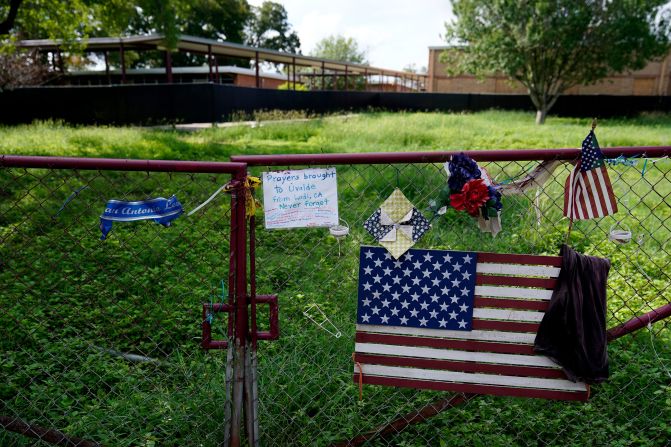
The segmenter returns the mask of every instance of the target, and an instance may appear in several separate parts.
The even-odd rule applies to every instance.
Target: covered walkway
[[[356,79],[363,80],[363,91],[403,91],[412,92],[425,91],[426,75],[412,73],[289,53],[185,35],[178,37],[175,51],[202,55],[206,56],[210,82],[219,82],[218,59],[222,57],[248,59],[255,72],[255,87],[262,88],[260,72],[261,64],[265,62],[283,65],[289,87],[295,90],[297,85],[312,78],[311,86],[322,90],[338,88],[342,90],[354,89]],[[159,34],[141,36],[119,37],[99,37],[87,39],[84,51],[103,54],[106,74],[110,72],[109,53],[118,52],[120,61],[121,83],[127,83],[127,51],[156,51],[163,52],[165,61],[165,83],[173,83],[172,52],[168,51],[164,36]],[[64,67],[62,41],[45,39],[19,41],[16,46],[26,49],[34,49],[52,54],[52,61],[55,69],[65,73]]]

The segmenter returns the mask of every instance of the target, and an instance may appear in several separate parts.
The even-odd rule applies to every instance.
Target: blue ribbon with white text
[[[169,227],[172,221],[180,216],[183,212],[182,205],[174,195],[167,199],[162,197],[141,201],[122,201],[113,199],[108,201],[104,211],[100,218],[100,229],[102,233],[101,240],[105,240],[108,234],[112,230],[112,221],[127,222],[142,220],[151,220],[164,226]]]

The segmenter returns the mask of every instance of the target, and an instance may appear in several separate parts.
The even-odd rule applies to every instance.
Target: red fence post
[[[247,279],[246,256],[246,225],[245,188],[246,170],[241,170],[234,177],[233,181],[237,183],[231,194],[232,200],[232,211],[231,215],[232,227],[231,241],[235,246],[235,329],[234,333],[235,347],[233,370],[234,375],[230,443],[231,447],[239,447],[241,440],[241,429],[243,425],[245,381],[245,369],[246,347],[248,336]]]
[[[257,374],[257,357],[256,357],[258,333],[257,326],[257,312],[256,281],[255,244],[256,240],[255,225],[255,216],[251,215],[249,221],[249,274],[250,296],[249,294],[251,321],[251,339],[248,345],[246,379],[246,391],[245,395],[247,404],[246,408],[247,430],[250,446],[254,446],[258,445],[259,430],[257,414],[257,401],[258,397]],[[252,195],[254,191],[250,188],[246,193]]]

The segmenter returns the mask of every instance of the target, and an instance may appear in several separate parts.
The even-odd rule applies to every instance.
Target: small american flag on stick
[[[572,220],[584,220],[606,216],[616,213],[618,210],[616,201],[600,148],[593,130],[592,129],[582,144],[581,159],[566,180],[564,203],[564,215]]]
[[[412,249],[396,261],[381,247],[361,247],[355,352],[354,381],[359,383],[446,391],[571,400],[587,400],[588,385],[567,380],[561,368],[548,358],[534,353],[533,347],[535,335],[551,297],[561,265],[561,257]]]

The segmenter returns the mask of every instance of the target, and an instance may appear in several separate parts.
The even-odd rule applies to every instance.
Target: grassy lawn
[[[200,350],[201,303],[221,300],[217,286],[228,270],[229,199],[223,195],[192,217],[181,216],[169,230],[148,222],[115,225],[107,242],[99,241],[98,217],[107,198],[133,199],[177,194],[187,211],[203,201],[226,180],[226,176],[206,175],[0,169],[0,415],[12,415],[113,446],[215,446],[223,442],[225,353]],[[422,210],[446,182],[441,165],[338,166],[340,214],[353,229],[340,248],[324,228],[268,232],[258,225],[258,292],[280,294],[280,341],[260,343],[259,356],[260,419],[263,445],[322,445],[355,435],[442,396],[438,393],[365,386],[363,402],[351,377],[359,246],[373,243],[362,223],[397,186]],[[535,126],[532,115],[495,111],[468,115],[428,113],[404,114],[372,113],[346,118],[332,117],[305,122],[206,130],[193,133],[138,128],[70,127],[52,123],[0,128],[0,153],[225,161],[234,154],[579,147],[589,127],[589,119],[549,118],[545,126]],[[671,439],[670,332],[663,323],[610,345],[611,379],[593,388],[588,404],[492,397],[478,398],[399,435],[370,445],[426,446],[595,445],[624,446],[663,446]],[[671,161],[664,160],[651,164],[643,177],[639,167],[614,166],[609,170],[622,211],[615,217],[576,224],[570,243],[581,252],[611,258],[612,268],[609,278],[609,326],[670,301]],[[469,217],[451,211],[438,220],[416,247],[547,254],[556,254],[567,228],[560,212],[568,166],[559,169],[537,198],[542,217],[537,219],[534,194],[504,197],[503,232],[495,238],[481,233]],[[597,131],[601,146],[640,146],[671,145],[671,115],[657,115],[625,120],[602,120]],[[336,339],[304,317],[302,312],[315,303],[344,335]],[[488,164],[488,171],[499,180],[514,178],[534,167],[534,162]],[[638,242],[625,245],[609,243],[606,232],[617,222],[630,228]],[[0,445],[35,445],[18,435],[0,432]],[[131,363],[110,350],[148,356],[156,362]],[[80,186],[88,186],[59,213],[63,201]],[[215,320],[218,336],[223,338],[224,319]]]
[[[0,128],[0,154],[53,155],[97,157],[206,160],[227,160],[230,155],[246,154],[382,151],[451,150],[579,147],[591,120],[550,117],[545,126],[536,126],[530,114],[510,112],[491,111],[474,114],[410,113],[406,114],[374,113],[347,118],[334,117],[290,124],[271,122],[256,128],[246,126],[222,129],[213,129],[192,133],[128,127],[68,127],[52,123]],[[671,144],[671,115],[649,115],[634,119],[607,119],[600,122],[597,132],[601,146],[658,146]]]

